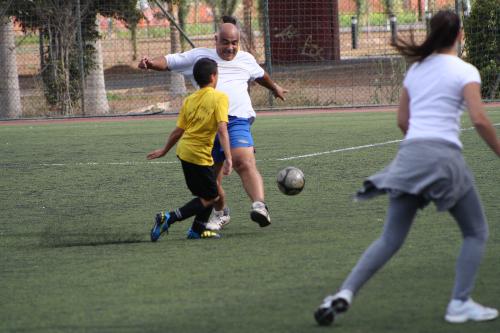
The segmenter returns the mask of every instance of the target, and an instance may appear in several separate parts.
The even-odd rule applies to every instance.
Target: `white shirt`
[[[409,94],[410,101],[409,108],[409,127],[405,139],[422,138],[439,138],[453,143],[462,148],[462,144],[459,138],[460,130],[460,118],[464,108],[463,89],[466,84],[473,82],[481,83],[480,74],[474,66],[462,60],[456,56],[443,54],[434,54],[427,57],[424,61],[413,64],[408,71],[403,83]]]
[[[167,63],[169,70],[180,73],[191,80],[194,86],[198,86],[194,80],[193,71],[194,64],[201,58],[209,58],[217,62],[219,75],[216,89],[226,93],[229,98],[229,115],[244,118],[248,118],[255,117],[255,112],[252,106],[250,97],[248,91],[248,82],[264,76],[264,71],[258,64],[255,59],[250,53],[243,51],[238,51],[234,59],[230,61],[226,61],[219,57],[215,49],[201,48],[195,48],[184,53],[170,54],[166,56]]]

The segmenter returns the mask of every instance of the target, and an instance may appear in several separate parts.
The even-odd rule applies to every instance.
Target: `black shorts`
[[[215,166],[204,166],[198,165],[184,161],[180,159],[187,186],[193,195],[208,200],[216,198],[218,194],[216,179]]]

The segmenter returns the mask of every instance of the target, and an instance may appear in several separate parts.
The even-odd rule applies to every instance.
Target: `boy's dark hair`
[[[409,42],[399,38],[397,40],[393,45],[397,48],[400,53],[405,56],[420,62],[433,53],[453,46],[460,30],[460,18],[453,12],[449,10],[442,10],[432,17],[430,24],[430,33],[422,44],[415,43],[413,32],[411,34],[411,39]]]
[[[196,62],[193,69],[193,74],[196,81],[200,88],[204,87],[211,82],[211,75],[216,74],[217,72],[217,64],[214,60],[207,58],[202,58]]]

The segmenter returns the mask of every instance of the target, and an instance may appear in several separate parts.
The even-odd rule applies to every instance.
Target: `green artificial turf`
[[[388,198],[382,197],[363,203],[353,203],[352,196],[364,178],[384,167],[397,151],[398,143],[361,147],[401,139],[393,112],[372,112],[258,117],[253,129],[258,163],[266,186],[266,200],[272,216],[272,225],[262,229],[249,219],[250,203],[235,172],[224,183],[232,213],[231,222],[219,240],[186,240],[185,235],[191,221],[176,223],[157,243],[151,243],[148,236],[157,210],[176,208],[192,198],[185,185],[181,169],[173,151],[156,163],[148,162],[145,157],[148,152],[161,146],[175,123],[174,119],[138,120],[121,122],[8,125],[0,127],[0,332],[275,332],[457,332],[500,332],[500,321],[454,325],[445,323],[443,317],[453,284],[455,260],[461,239],[457,226],[446,213],[437,213],[432,205],[420,212],[404,247],[358,294],[351,309],[330,328],[317,327],[312,314],[325,295],[335,291],[365,249],[380,234]],[[471,129],[462,133],[465,157],[474,174],[490,225],[490,239],[473,296],[479,302],[499,308],[500,244],[500,161]],[[279,192],[275,183],[276,173],[285,166],[298,166],[306,174],[306,187],[300,195],[287,197]],[[500,124],[500,109],[488,112],[492,122]],[[463,128],[471,127],[464,116]]]

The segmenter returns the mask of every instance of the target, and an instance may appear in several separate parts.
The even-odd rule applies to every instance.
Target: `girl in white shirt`
[[[451,299],[446,310],[445,320],[454,323],[461,323],[469,320],[480,321],[496,319],[499,311],[475,303],[470,297],[479,265],[483,255],[488,233],[488,227],[482,206],[474,184],[473,177],[462,156],[462,144],[459,139],[460,119],[465,101],[471,119],[478,133],[496,154],[500,157],[500,144],[494,128],[486,115],[481,102],[479,72],[475,67],[458,58],[455,45],[462,37],[459,17],[451,11],[440,11],[432,18],[430,34],[422,44],[400,40],[394,45],[402,55],[416,61],[409,69],[405,78],[397,117],[399,126],[405,137],[395,158],[386,168],[368,178],[356,196],[358,200],[368,199],[379,194],[388,193],[390,200],[385,224],[382,234],[364,253],[337,293],[326,297],[315,313],[315,318],[320,325],[332,324],[335,315],[346,311],[352,302],[353,295],[397,252],[404,242],[418,209],[423,208],[432,200],[439,211],[448,211],[459,225],[463,238],[463,244],[456,265],[456,277]]]

